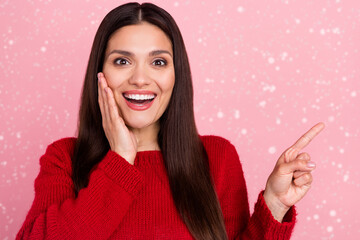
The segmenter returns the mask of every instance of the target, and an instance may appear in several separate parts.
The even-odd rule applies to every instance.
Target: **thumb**
[[[310,172],[315,169],[316,165],[314,162],[307,160],[296,159],[288,163],[285,163],[281,164],[280,171],[283,174],[287,174],[295,172],[295,171]]]

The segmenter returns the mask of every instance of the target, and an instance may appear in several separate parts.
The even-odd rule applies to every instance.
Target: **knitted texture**
[[[76,138],[64,138],[49,145],[45,153],[40,159],[40,172],[35,181],[35,199],[23,225],[15,239],[188,239],[194,239],[191,235],[176,209],[173,202],[166,172],[164,166],[162,155],[160,151],[148,151],[138,152],[133,166],[113,151],[109,151],[102,161],[97,165],[91,173],[88,186],[80,191],[75,199],[74,186],[71,177],[71,160]],[[284,240],[290,238],[295,222],[296,212],[293,206],[284,217],[284,222],[280,223],[274,219],[264,200],[262,193],[260,193],[251,218],[244,176],[239,158],[234,146],[228,141],[222,138],[213,136],[202,136],[201,138],[209,157],[210,170],[224,217],[227,233],[229,239],[270,240]]]

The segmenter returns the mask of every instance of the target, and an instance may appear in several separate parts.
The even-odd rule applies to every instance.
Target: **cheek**
[[[169,95],[169,97],[171,96],[174,86],[175,82],[175,78],[174,74],[169,74],[169,76],[168,76],[161,81],[160,85],[163,93]]]
[[[114,90],[120,87],[125,80],[123,75],[118,73],[114,71],[106,71],[104,68],[104,72],[103,72],[108,85],[112,90]]]

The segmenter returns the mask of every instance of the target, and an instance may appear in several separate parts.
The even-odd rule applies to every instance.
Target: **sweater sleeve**
[[[73,143],[68,139],[64,139],[54,143],[47,148],[46,152],[40,159],[40,172],[35,181],[35,199],[22,227],[17,235],[16,239],[108,239],[118,226],[143,185],[143,177],[140,172],[132,165],[113,151],[109,151],[102,161],[97,165],[91,173],[88,186],[80,190],[78,195],[75,199],[74,186],[71,177],[71,161],[70,154]]]
[[[216,144],[217,148],[215,155],[217,154],[217,166],[213,166],[214,170],[214,180],[223,214],[229,240],[237,239],[238,240],[289,240],[295,223],[296,212],[294,206],[287,212],[282,223],[275,220],[267,206],[263,197],[263,190],[259,195],[252,215],[250,216],[248,197],[244,175],[238,155],[234,146],[224,139]]]

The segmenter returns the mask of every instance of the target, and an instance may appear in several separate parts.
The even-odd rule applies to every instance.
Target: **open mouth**
[[[130,94],[124,93],[123,95],[126,100],[133,104],[139,105],[143,105],[147,104],[151,102],[155,99],[156,95],[154,94]]]
[[[131,109],[136,110],[145,110],[151,107],[151,106],[153,102],[157,95],[151,92],[141,93],[136,93],[126,92],[122,94],[125,99],[127,104]]]

